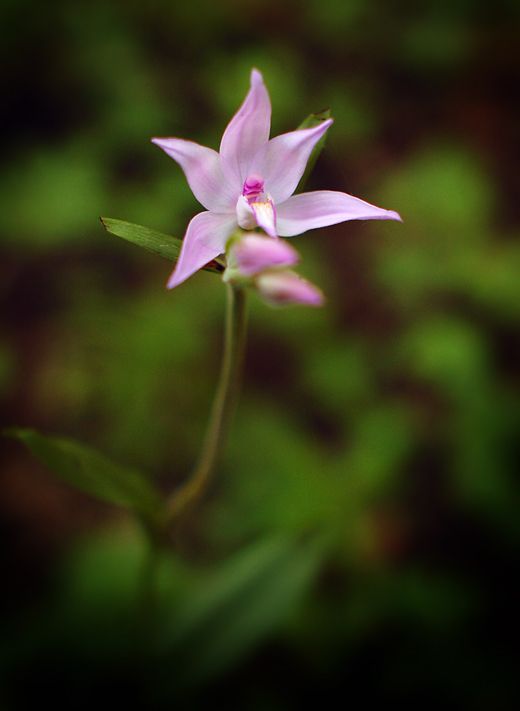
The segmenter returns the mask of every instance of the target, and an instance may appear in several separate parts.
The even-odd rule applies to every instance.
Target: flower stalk
[[[244,289],[227,283],[227,305],[223,356],[219,381],[205,437],[198,461],[190,479],[172,494],[167,504],[167,526],[173,523],[199,500],[206,492],[225,442],[228,429],[236,404],[240,384],[247,323],[246,293]]]

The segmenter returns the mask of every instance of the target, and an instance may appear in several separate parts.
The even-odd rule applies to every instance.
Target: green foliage
[[[0,176],[0,205],[6,242],[17,246],[21,244],[43,251],[65,244],[69,241],[72,232],[75,240],[83,241],[92,229],[92,215],[102,203],[106,177],[95,151],[84,145],[64,145],[58,150],[37,149],[28,155],[22,155],[16,165],[8,172]],[[52,222],[43,217],[48,214],[53,216]]]
[[[12,428],[6,431],[6,435],[19,440],[50,470],[68,484],[106,502],[131,509],[146,519],[153,519],[160,511],[160,497],[150,481],[139,472],[131,468],[126,468],[111,461],[98,452],[77,442],[68,439],[44,436],[33,430]]]
[[[302,121],[298,127],[298,130],[312,128],[319,125],[325,121],[331,118],[331,113],[330,109],[326,108],[318,112],[311,113]],[[316,150],[316,147],[320,144],[318,143],[313,150]]]
[[[172,236],[163,234],[147,227],[130,223],[112,218],[100,217],[101,221],[103,225],[108,232],[124,239],[148,251],[176,263],[178,258],[182,244],[182,240]],[[209,271],[220,272],[224,269],[221,264],[215,261],[213,261],[204,268]]]
[[[67,555],[59,571],[59,591],[43,625],[30,633],[39,652],[45,649],[51,661],[61,648],[67,648],[68,658],[61,663],[67,668],[71,665],[88,685],[88,670],[114,669],[114,661],[122,656],[139,659],[139,674],[146,674],[147,695],[151,700],[166,691],[167,697],[196,688],[249,656],[257,646],[269,641],[297,617],[310,592],[327,549],[316,537],[299,540],[285,537],[267,537],[246,546],[239,552],[211,564],[190,567],[166,551],[152,553],[138,529],[129,526],[115,530],[99,532],[80,542]],[[10,632],[4,637],[10,646],[10,659],[24,658],[23,634],[11,639]]]
[[[312,540],[298,543],[287,539],[277,538],[260,541],[244,549],[212,570],[173,609],[170,622],[163,626],[160,637],[168,668],[175,668],[177,676],[185,683],[199,683],[217,675],[241,659],[263,640],[272,635],[297,608],[314,577],[323,554],[323,546]]]
[[[259,535],[264,531],[278,531],[283,534],[297,535],[303,531],[328,530],[345,518],[340,496],[344,496],[344,485],[338,482],[331,472],[335,458],[326,455],[312,436],[301,438],[296,424],[284,412],[274,413],[257,402],[254,407],[244,408],[235,429],[235,437],[230,444],[230,453],[226,470],[228,474],[227,496],[216,508],[212,527],[219,538]]]

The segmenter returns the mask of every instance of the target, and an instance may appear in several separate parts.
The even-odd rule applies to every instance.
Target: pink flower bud
[[[295,265],[299,260],[299,256],[295,249],[286,242],[276,238],[266,237],[251,234],[241,238],[231,247],[233,267],[244,277],[250,277],[262,271],[275,267],[285,267]]]
[[[298,276],[296,273],[287,270],[278,272],[272,271],[265,272],[259,275],[256,280],[256,284],[258,291],[264,300],[272,305],[281,306],[295,304],[302,304],[315,307],[321,306],[324,302],[324,297],[321,291],[314,285]]]

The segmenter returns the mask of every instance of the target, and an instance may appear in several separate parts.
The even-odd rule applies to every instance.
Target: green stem
[[[227,303],[224,350],[219,382],[212,408],[208,426],[198,462],[190,479],[172,495],[167,504],[167,518],[169,525],[201,498],[205,492],[224,444],[229,424],[236,403],[244,348],[246,325],[246,297],[244,289],[227,284]]]

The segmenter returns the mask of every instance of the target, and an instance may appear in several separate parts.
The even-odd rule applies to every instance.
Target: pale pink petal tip
[[[299,260],[299,256],[296,250],[286,242],[278,239],[256,235],[247,235],[234,245],[232,249],[236,266],[242,275],[248,277],[270,268],[277,267],[286,267],[295,265]]]
[[[206,209],[221,213],[233,212],[236,201],[236,193],[225,179],[222,169],[220,158],[217,152],[192,141],[175,138],[159,138],[155,137],[150,140],[178,163],[184,172],[189,185],[196,198]]]
[[[288,237],[304,233],[308,230],[320,228],[350,220],[402,220],[397,212],[380,208],[348,194],[335,191],[322,190],[294,195],[277,207],[277,227],[279,235]]]
[[[254,68],[251,71],[250,81],[252,86],[255,83],[263,83],[263,78],[262,74],[258,69]]]
[[[184,238],[179,257],[173,272],[167,283],[167,288],[171,289],[179,285],[218,256],[225,251],[225,245],[235,227],[235,219],[233,215],[218,214],[209,212],[198,213],[190,222]]]
[[[322,292],[314,285],[300,277],[294,272],[285,271],[283,272],[265,272],[258,277],[256,283],[257,289],[264,300],[268,303],[275,306],[283,306],[296,304],[300,304],[315,307],[323,306],[324,301],[324,297]]]

